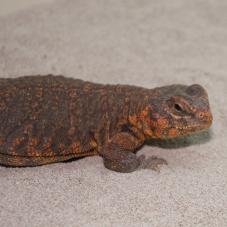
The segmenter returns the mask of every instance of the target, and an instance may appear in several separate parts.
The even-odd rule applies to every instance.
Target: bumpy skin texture
[[[200,85],[174,85],[151,89],[125,85],[104,85],[58,76],[46,75],[48,76],[30,76],[11,79],[0,79],[0,164],[8,166],[34,166],[57,162],[79,157],[98,154],[103,157],[105,166],[109,169],[120,172],[132,172],[140,166],[140,159],[136,157],[135,151],[143,145],[149,138],[157,138],[162,139],[183,136],[209,128],[212,120],[207,93]]]

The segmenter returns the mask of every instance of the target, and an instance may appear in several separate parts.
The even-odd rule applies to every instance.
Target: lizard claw
[[[166,165],[168,165],[168,162],[164,159],[156,157],[158,156],[153,156],[149,157],[146,159],[144,155],[139,156],[138,158],[140,161],[140,169],[150,169],[155,171],[160,172],[161,166]]]

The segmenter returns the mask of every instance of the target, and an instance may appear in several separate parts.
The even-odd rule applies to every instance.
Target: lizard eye
[[[190,114],[189,109],[188,111],[187,105],[182,99],[175,97],[177,98],[173,97],[167,101],[169,107],[172,111],[174,114],[182,116],[182,115],[184,116]]]
[[[178,112],[183,112],[183,108],[181,107],[182,106],[176,103],[174,105],[174,109]]]

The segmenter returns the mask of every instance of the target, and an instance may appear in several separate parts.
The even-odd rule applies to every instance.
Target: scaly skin
[[[199,85],[186,86],[182,85],[174,85],[152,89],[148,89],[134,86],[122,85],[103,85],[65,77],[48,75],[49,76],[30,76],[11,79],[0,79],[0,164],[8,166],[35,166],[67,160],[77,157],[92,155],[101,155],[104,160],[104,165],[109,169],[120,172],[133,172],[141,164],[135,153],[149,138],[157,138],[162,139],[183,136],[209,128],[212,122],[212,116],[206,91]]]

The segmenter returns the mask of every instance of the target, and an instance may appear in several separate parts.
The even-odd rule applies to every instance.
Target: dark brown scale
[[[197,85],[190,86],[176,85],[153,89],[148,89],[134,86],[122,85],[103,85],[65,77],[48,75],[49,76],[30,76],[11,79],[0,79],[0,164],[10,166],[34,166],[63,161],[77,157],[99,154],[103,157],[105,166],[110,169],[121,172],[130,172],[134,170],[141,164],[134,152],[149,138],[156,138],[175,137],[192,133],[209,127],[212,119],[209,107],[207,94],[201,86]],[[181,106],[185,109],[180,113],[175,113],[181,111]],[[173,108],[178,104],[178,109]],[[202,120],[197,118],[203,116]],[[193,124],[197,126],[188,127]]]

